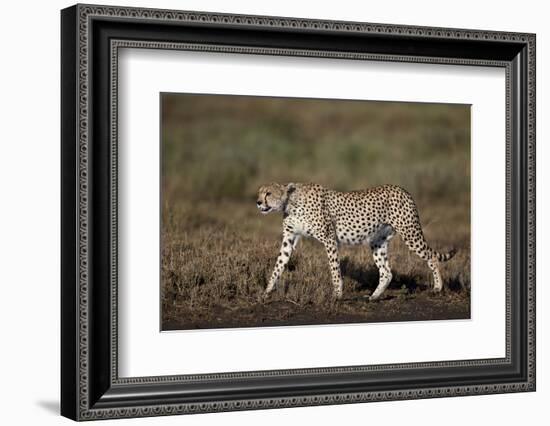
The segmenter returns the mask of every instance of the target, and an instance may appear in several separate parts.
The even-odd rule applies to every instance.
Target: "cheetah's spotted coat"
[[[284,185],[273,183],[260,188],[258,192],[257,207],[264,214],[274,211],[283,211],[283,237],[280,252],[274,269],[265,291],[265,296],[273,291],[300,237],[312,237],[323,243],[328,256],[335,298],[342,298],[343,283],[338,256],[338,245],[343,243],[355,245],[368,244],[372,251],[375,263],[379,270],[379,283],[369,300],[377,300],[391,282],[392,276],[388,259],[388,244],[397,231],[410,250],[426,261],[434,276],[434,291],[440,291],[443,285],[438,266],[439,261],[448,261],[455,253],[455,249],[444,255],[433,250],[427,245],[422,231],[416,206],[410,194],[398,186],[386,185],[360,191],[340,192],[328,189],[316,184],[290,184]]]

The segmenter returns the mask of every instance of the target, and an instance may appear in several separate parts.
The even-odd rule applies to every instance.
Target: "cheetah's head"
[[[270,183],[259,188],[257,199],[257,207],[263,215],[275,211],[282,211],[287,203],[289,194],[293,191],[295,187],[293,183],[285,185],[276,183]]]

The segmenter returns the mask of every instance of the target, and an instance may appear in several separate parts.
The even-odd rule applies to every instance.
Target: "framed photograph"
[[[62,342],[61,413],[74,420],[134,417],[528,391],[535,391],[535,35],[487,31],[84,5],[77,5],[61,11],[62,85]]]

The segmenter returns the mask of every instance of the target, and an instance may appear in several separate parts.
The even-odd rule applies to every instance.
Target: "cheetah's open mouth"
[[[262,214],[266,214],[270,212],[272,209],[272,208],[268,206],[262,207],[264,206],[258,206],[258,207],[260,210]]]

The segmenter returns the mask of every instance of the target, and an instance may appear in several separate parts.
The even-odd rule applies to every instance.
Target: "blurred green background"
[[[162,112],[163,184],[167,199],[240,199],[253,197],[258,186],[267,182],[316,182],[331,188],[343,190],[362,189],[373,185],[390,183],[404,186],[417,198],[429,199],[447,197],[470,200],[470,107],[462,105],[303,99],[238,96],[162,94]]]

